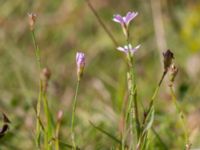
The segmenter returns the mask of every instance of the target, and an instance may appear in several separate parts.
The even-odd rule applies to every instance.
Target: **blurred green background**
[[[55,117],[59,109],[64,110],[64,116],[62,124],[61,140],[67,143],[71,143],[70,138],[71,101],[74,95],[76,83],[76,70],[75,55],[77,51],[82,51],[86,53],[86,66],[83,80],[80,87],[76,117],[76,128],[77,142],[83,149],[94,150],[110,149],[112,145],[117,145],[107,137],[94,129],[89,123],[89,121],[101,126],[106,130],[119,137],[120,118],[123,102],[126,98],[126,72],[127,68],[124,59],[124,54],[116,50],[116,47],[99,23],[85,1],[83,0],[38,1],[28,0],[0,0],[0,110],[6,113],[12,122],[8,133],[4,138],[0,139],[0,149],[4,150],[34,150],[34,142],[35,115],[33,107],[36,104],[38,92],[38,83],[39,75],[34,52],[34,48],[28,24],[28,18],[27,13],[32,12],[36,13],[38,17],[36,23],[36,36],[41,51],[42,63],[44,67],[49,67],[52,73],[52,77],[50,82],[48,91],[50,108]],[[191,140],[194,148],[200,147],[200,136],[199,132],[200,126],[200,95],[199,91],[200,73],[200,1],[194,0],[90,0],[99,15],[115,38],[119,46],[124,45],[125,39],[121,30],[120,26],[112,21],[113,14],[119,13],[125,15],[127,11],[136,11],[140,13],[131,24],[131,40],[133,45],[141,44],[141,48],[137,52],[135,56],[138,88],[139,93],[140,109],[142,113],[142,105],[147,106],[149,99],[152,95],[162,71],[162,60],[161,55],[163,51],[169,48],[175,53],[175,61],[180,70],[176,83],[176,93],[183,109],[187,117]],[[154,126],[155,129],[168,147],[175,150],[180,149],[185,145],[182,137],[183,133],[178,120],[178,116],[172,103],[167,84],[167,77],[156,100],[156,116]],[[155,138],[155,146],[159,149],[159,141]]]

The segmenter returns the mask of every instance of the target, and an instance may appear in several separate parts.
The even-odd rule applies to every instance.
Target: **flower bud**
[[[42,81],[43,90],[46,91],[48,86],[48,82],[51,76],[51,73],[49,69],[47,68],[43,68],[41,72],[40,77]]]
[[[178,72],[178,69],[173,63],[170,68],[170,82],[169,86],[172,86],[174,82],[176,76]]]
[[[164,61],[164,71],[167,72],[169,67],[170,67],[171,63],[172,63],[172,59],[174,59],[174,54],[169,50],[167,50],[167,51],[163,53]]]
[[[61,110],[59,110],[57,114],[57,121],[60,122],[61,122],[63,115],[63,111]]]
[[[49,80],[51,76],[51,72],[49,68],[43,68],[41,74],[41,79],[47,81]]]
[[[35,23],[37,16],[36,14],[32,13],[28,13],[29,21],[30,30],[33,31],[34,29]]]
[[[81,52],[77,52],[76,57],[77,70],[77,74],[78,80],[80,80],[83,74],[84,69],[85,65],[85,54]]]

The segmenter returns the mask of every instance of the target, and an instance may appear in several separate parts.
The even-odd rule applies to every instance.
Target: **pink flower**
[[[127,29],[129,24],[138,14],[138,12],[129,12],[125,15],[127,16],[122,16],[118,14],[114,15],[113,21],[114,21],[121,24],[124,28],[124,25]]]
[[[76,59],[77,69],[77,73],[78,79],[79,81],[81,77],[82,77],[85,65],[85,54],[81,52],[77,52],[76,55]]]

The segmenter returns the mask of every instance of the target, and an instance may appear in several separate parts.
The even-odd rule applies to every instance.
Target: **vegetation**
[[[17,0],[15,1],[1,1],[0,20],[0,74],[0,111],[2,115],[0,122],[0,149],[11,150],[25,150],[40,149],[51,150],[74,149],[100,150],[104,149],[117,150],[151,150],[184,149],[188,150],[200,147],[199,91],[199,78],[200,70],[198,66],[200,58],[199,52],[200,48],[199,40],[200,36],[200,1],[170,0],[151,0],[147,2],[136,0],[130,1],[98,0],[52,1],[27,1]]]

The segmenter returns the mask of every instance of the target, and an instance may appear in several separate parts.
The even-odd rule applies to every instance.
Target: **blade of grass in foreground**
[[[114,136],[103,129],[95,125],[90,121],[90,124],[96,129],[102,133],[106,135],[116,142],[121,145],[121,141]]]

